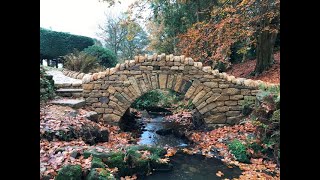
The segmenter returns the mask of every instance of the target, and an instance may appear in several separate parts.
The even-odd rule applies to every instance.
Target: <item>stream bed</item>
[[[220,159],[212,158],[207,158],[204,156],[198,154],[194,155],[190,155],[182,153],[178,153],[171,157],[170,158],[170,163],[174,166],[172,171],[159,172],[155,172],[151,175],[141,178],[147,180],[163,180],[161,179],[170,180],[208,180],[223,179],[227,178],[230,179],[239,177],[241,174],[241,170],[237,167],[232,167],[230,168],[223,163]],[[175,136],[171,133],[164,135],[159,135],[156,131],[163,129],[170,129],[175,127],[174,123],[169,121],[164,120],[164,115],[144,114],[141,119],[138,119],[138,122],[142,122],[144,126],[140,139],[136,144],[143,145],[153,145],[159,147],[164,147],[166,146],[182,148],[190,146],[187,140]],[[223,174],[220,178],[215,174],[220,170]],[[147,115],[147,118],[143,117]]]

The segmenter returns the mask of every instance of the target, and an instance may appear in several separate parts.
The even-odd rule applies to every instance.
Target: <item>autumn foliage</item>
[[[258,36],[260,31],[279,32],[279,20],[280,0],[244,0],[242,1],[227,1],[222,7],[213,9],[211,13],[211,20],[207,22],[200,22],[195,24],[185,33],[179,35],[180,41],[178,47],[181,53],[191,57],[197,61],[201,61],[206,63],[218,61],[227,61],[231,53],[231,46],[237,42],[242,43],[242,48],[237,53],[242,54],[246,54],[249,48],[256,45]],[[262,13],[261,9],[267,7],[268,9]]]

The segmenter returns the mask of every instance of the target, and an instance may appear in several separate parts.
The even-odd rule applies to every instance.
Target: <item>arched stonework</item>
[[[186,58],[183,56],[177,56],[161,54],[162,55],[154,55],[136,56],[134,60],[128,60],[121,64],[117,64],[115,68],[106,69],[106,71],[93,74],[87,74],[82,78],[83,96],[86,100],[87,105],[102,116],[104,121],[114,124],[118,122],[127,109],[130,107],[132,102],[143,94],[155,89],[170,89],[185,94],[186,103],[190,99],[195,106],[197,111],[200,113],[206,124],[222,124],[226,123],[233,124],[239,117],[241,109],[241,101],[248,97],[253,96],[257,93],[258,85],[264,82],[230,76],[225,73],[219,73],[218,70],[212,70],[210,66],[202,67],[202,62],[195,62],[190,58]]]

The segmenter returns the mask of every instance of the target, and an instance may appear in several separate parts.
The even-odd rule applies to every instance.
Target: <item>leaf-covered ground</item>
[[[99,143],[91,146],[87,144],[80,138],[68,142],[55,139],[51,141],[44,139],[40,139],[40,180],[45,177],[54,178],[58,173],[62,166],[67,164],[80,165],[84,171],[90,170],[92,157],[85,159],[83,155],[84,151],[94,149],[98,152],[108,152],[123,149],[134,144],[137,139],[133,139],[131,133],[125,132],[121,132],[118,127],[93,122],[84,117],[88,110],[80,109],[77,112],[71,108],[67,107],[52,105],[41,106],[40,117],[40,134],[49,129],[53,131],[64,130],[68,130],[70,126],[76,128],[80,128],[86,124],[92,124],[109,131],[109,142]],[[200,130],[194,130],[188,133],[188,139],[195,143],[193,148],[183,149],[184,153],[191,154],[200,153],[209,158],[213,158],[215,156],[219,156],[226,164],[231,166],[235,165],[240,167],[243,172],[239,179],[280,179],[280,170],[274,162],[259,157],[250,159],[251,163],[247,164],[236,161],[234,156],[230,152],[228,148],[227,143],[235,139],[241,140],[245,142],[253,136],[256,128],[253,124],[247,122],[243,124],[232,126],[226,126],[210,131],[205,132]],[[177,122],[185,125],[189,125],[191,121],[191,114],[188,112],[182,112],[166,117],[167,120]],[[168,148],[166,157],[173,156],[177,150],[176,148]],[[120,179],[134,179],[138,178],[134,175],[132,176],[123,177]],[[105,167],[112,172],[117,172],[116,168],[111,168]],[[223,172],[218,172],[216,176],[223,178]],[[251,152],[252,148],[247,150]]]
[[[213,157],[214,155],[211,150],[215,149],[218,151],[219,155],[223,157],[222,161],[223,161],[229,165],[238,165],[243,172],[239,179],[280,179],[280,169],[276,167],[276,163],[268,160],[263,160],[263,158],[251,158],[251,164],[247,164],[236,161],[234,157],[230,152],[228,148],[227,143],[235,139],[241,140],[245,142],[251,137],[257,128],[250,122],[246,122],[245,124],[232,126],[226,126],[207,132],[200,132],[202,131],[192,133],[189,138],[196,143],[195,147],[192,149],[185,149],[186,152],[191,154],[200,152],[204,155],[208,157]],[[253,151],[250,148],[249,151]]]
[[[92,146],[85,143],[81,138],[74,140],[68,142],[55,139],[53,141],[49,141],[45,139],[40,139],[40,178],[43,178],[44,176],[51,177],[55,177],[63,165],[70,164],[77,165],[75,164],[81,165],[84,170],[88,170],[91,165],[91,158],[85,159],[83,155],[84,150],[95,149],[99,152],[107,152],[113,150],[117,150],[128,146],[128,142],[132,139],[130,133],[124,132],[120,132],[120,129],[117,127],[108,125],[104,125],[93,122],[84,117],[87,111],[83,109],[79,109],[78,114],[74,115],[74,111],[72,108],[68,107],[52,105],[41,106],[40,113],[40,134],[48,130],[49,129],[53,131],[62,130],[68,130],[70,126],[76,128],[80,128],[86,124],[93,124],[98,126],[102,128],[108,129],[109,133],[109,142],[99,143]]]
[[[256,59],[247,61],[242,63],[232,65],[230,69],[225,73],[230,74],[236,77],[248,78],[256,80],[260,80],[271,83],[280,83],[280,52],[278,52],[274,54],[274,58],[275,62],[272,66],[271,68],[266,71],[265,71],[256,77],[252,76],[253,77],[249,76],[252,71],[254,71],[254,70],[256,63]]]

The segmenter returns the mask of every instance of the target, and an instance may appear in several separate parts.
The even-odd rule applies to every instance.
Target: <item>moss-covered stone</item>
[[[95,157],[102,159],[107,158],[110,156],[110,153],[98,152],[94,150],[90,150],[88,151],[84,151],[83,154],[84,158],[87,158],[91,156],[91,154],[94,158]]]
[[[274,110],[271,120],[274,121],[280,121],[280,109],[279,109],[275,111]]]
[[[93,157],[91,165],[91,168],[104,168],[105,166],[105,165],[100,158],[94,157]]]
[[[90,172],[86,178],[86,180],[116,180],[116,179],[112,173],[111,173],[107,170],[103,168],[92,168]]]
[[[144,175],[148,173],[154,169],[163,170],[172,170],[171,164],[162,163],[158,160],[166,154],[166,150],[162,148],[153,147],[151,146],[140,145],[136,146],[131,146],[127,148],[124,152],[120,151],[119,152],[101,153],[97,152],[93,150],[84,152],[85,159],[91,155],[94,157],[92,161],[92,169],[99,167],[104,167],[104,163],[110,168],[118,168],[117,176],[121,177],[122,176],[132,175],[133,174]]]
[[[151,154],[156,154],[154,155],[162,156],[166,154],[166,150],[165,149],[152,146],[142,145],[138,145],[136,146],[131,146],[126,150],[129,151],[127,150],[141,151],[145,150],[150,151]]]
[[[55,180],[81,180],[82,174],[82,170],[80,165],[67,165],[63,167],[62,168],[58,173],[57,178],[56,176]]]

